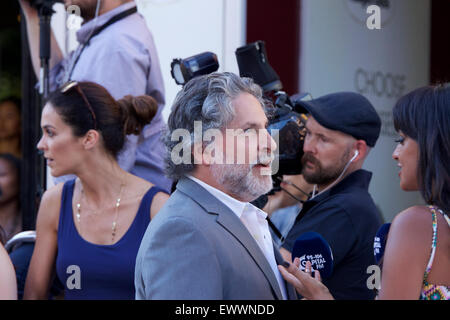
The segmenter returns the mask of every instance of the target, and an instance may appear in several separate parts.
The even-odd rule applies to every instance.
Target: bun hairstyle
[[[82,137],[90,130],[97,130],[102,136],[104,146],[107,152],[116,157],[123,147],[126,135],[131,134],[138,135],[146,124],[150,123],[154,116],[156,115],[158,106],[156,101],[150,96],[138,96],[136,97],[128,95],[116,101],[105,88],[98,84],[91,82],[78,82],[78,84],[63,92],[59,90],[54,91],[49,97],[48,102],[61,117],[63,121],[71,127],[74,135],[78,137]]]
[[[122,113],[124,130],[127,135],[131,134],[138,135],[142,130],[144,126],[150,122],[157,113],[158,107],[156,100],[150,96],[146,95],[140,96],[134,96],[128,95],[117,101]]]

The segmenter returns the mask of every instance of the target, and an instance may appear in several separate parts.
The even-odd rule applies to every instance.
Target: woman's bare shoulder
[[[138,193],[140,191],[142,194],[143,195],[153,187],[157,186],[155,184],[136,176],[133,176],[131,182],[134,187]],[[159,197],[161,193],[162,194],[167,195],[167,194],[162,192],[158,192],[157,194]]]
[[[144,193],[149,189],[154,186],[154,184],[144,179],[137,176],[135,176],[131,174],[129,174],[129,185],[136,191],[144,191]]]
[[[0,242],[0,284],[1,282],[0,291],[0,299],[3,300],[17,299],[17,290],[15,273],[13,265],[5,249]]]
[[[389,233],[389,238],[394,237],[398,240],[402,239],[407,241],[410,245],[428,243],[432,233],[432,218],[430,210],[427,206],[414,206],[406,209],[399,213],[393,220]]]
[[[65,183],[61,183],[54,185],[45,191],[43,195],[43,200],[45,199],[48,201],[53,201],[60,198],[61,197],[64,184]]]
[[[399,226],[412,226],[418,224],[418,225],[429,222],[431,225],[431,213],[430,209],[426,206],[420,205],[416,205],[418,206],[413,206],[406,209],[399,213],[394,219],[392,223]]]
[[[154,195],[151,206],[150,211],[150,217],[153,218],[157,214],[169,197],[168,193],[163,192],[159,192]],[[153,187],[156,185],[154,184],[134,175],[131,180],[135,189],[135,191],[143,196]]]
[[[56,228],[59,217],[59,213],[61,205],[61,200],[64,183],[60,183],[53,186],[46,190],[43,195],[40,204],[38,215],[38,222],[45,222],[45,224],[50,223]]]

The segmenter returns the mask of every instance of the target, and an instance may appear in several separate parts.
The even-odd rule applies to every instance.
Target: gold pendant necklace
[[[125,186],[125,183],[121,183],[119,194],[118,198],[116,199],[115,210],[115,216],[113,221],[111,231],[112,229],[112,243],[114,243],[114,239],[116,234],[117,226],[117,221],[119,210],[121,199],[122,193]],[[80,223],[81,219],[81,200],[84,195],[84,193],[83,189],[81,189],[81,193],[80,200],[76,205],[77,210],[76,214],[76,218],[79,225],[81,232],[81,227]]]

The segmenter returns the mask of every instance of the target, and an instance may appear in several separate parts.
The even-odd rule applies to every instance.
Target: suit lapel
[[[282,300],[282,295],[277,280],[267,259],[255,240],[244,225],[238,218],[238,217],[227,208],[229,212],[218,213],[217,222],[237,239],[247,251],[264,274],[270,284],[278,299]]]
[[[282,296],[277,280],[267,259],[255,240],[248,231],[244,224],[240,220],[230,209],[197,183],[190,179],[186,178],[179,181],[176,188],[191,198],[201,206],[209,213],[217,215],[216,221],[239,241],[253,259],[263,273],[270,284],[277,298],[281,300]],[[275,249],[277,253],[279,252]]]
[[[287,293],[288,300],[297,300],[298,298],[295,288],[293,286],[283,279]],[[278,265],[282,265],[285,260],[284,259],[281,255],[274,243],[274,249],[275,259]]]

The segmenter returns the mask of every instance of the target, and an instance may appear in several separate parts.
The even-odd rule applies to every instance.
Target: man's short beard
[[[253,174],[253,165],[241,164],[214,164],[210,166],[211,172],[216,181],[232,194],[247,202],[250,202],[267,193],[273,188],[273,183],[270,175],[265,175],[258,177]]]
[[[309,153],[305,153],[302,158],[302,173],[306,181],[311,184],[316,184],[320,186],[325,186],[330,184],[336,180],[342,173],[350,158],[350,154],[351,148],[348,148],[344,154],[339,160],[340,160],[335,166],[327,168],[323,168],[319,161],[315,158]],[[305,170],[305,162],[310,162],[314,164],[315,169],[316,170],[312,172]]]

